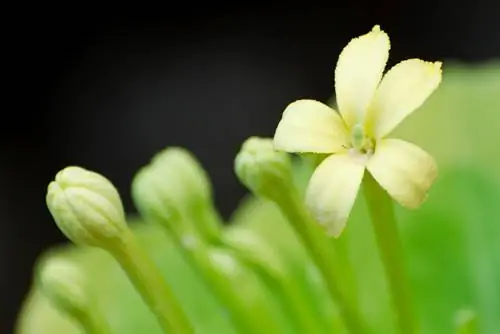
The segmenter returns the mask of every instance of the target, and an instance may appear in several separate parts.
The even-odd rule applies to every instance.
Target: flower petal
[[[441,62],[430,63],[417,59],[411,59],[402,62],[396,65],[387,72],[375,94],[367,116],[367,125],[368,129],[372,129],[372,134],[377,138],[383,137],[390,133],[400,122],[412,112],[422,105],[425,100],[429,97],[438,86],[441,80]]]
[[[306,194],[306,204],[313,216],[320,224],[324,225],[333,236],[338,237],[343,230],[352,208],[364,174],[365,164],[357,162],[347,153],[333,154],[327,158],[320,164],[311,177]]]
[[[335,83],[336,99],[339,110],[346,124],[349,128],[362,120],[367,109],[374,95],[376,89],[381,79],[388,58],[390,46],[390,41],[388,36],[385,32],[381,31],[379,26],[375,26],[371,32],[351,40],[341,53],[338,60],[335,72]]]
[[[334,153],[343,150],[348,143],[348,134],[340,116],[335,110],[320,102],[312,100],[299,100],[290,104],[283,113],[282,118],[277,127],[274,137],[274,145],[275,149],[293,153]]]
[[[397,139],[383,139],[377,143],[375,152],[368,162],[367,167],[369,171],[381,186],[397,201],[402,205],[409,208],[417,208],[424,201],[427,196],[427,192],[437,176],[437,167],[433,158],[426,152],[419,147],[411,143]]]

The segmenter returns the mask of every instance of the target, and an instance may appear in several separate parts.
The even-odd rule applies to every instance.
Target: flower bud
[[[258,195],[274,200],[284,192],[289,191],[289,187],[293,185],[291,160],[287,153],[274,150],[272,139],[253,137],[249,137],[244,143],[235,160],[235,172],[242,183]]]
[[[218,237],[220,227],[217,221],[212,218],[214,209],[212,203],[211,185],[207,175],[201,166],[187,150],[177,147],[171,147],[164,150],[155,156],[149,165],[142,168],[136,175],[132,184],[132,196],[138,209],[141,214],[163,224],[169,230],[174,230],[178,236],[188,233],[194,233],[208,240]]]
[[[46,202],[49,210],[60,230],[72,241],[77,244],[101,247],[106,247],[111,242],[119,240],[127,228],[122,204],[118,192],[109,180],[97,173],[89,171],[79,167],[67,167],[59,172],[49,185],[46,197]]]
[[[157,175],[158,181],[160,181],[168,187],[169,192],[175,193],[175,200],[185,206],[192,208],[197,208],[211,202],[212,198],[212,191],[210,182],[207,174],[203,168],[193,155],[187,150],[180,147],[169,147],[157,154],[152,160],[150,167],[157,169]]]
[[[180,233],[183,233],[183,227],[179,226],[180,214],[177,203],[168,192],[164,190],[161,183],[158,179],[158,176],[150,165],[141,169],[136,175],[132,183],[132,195],[136,208],[142,216],[160,223],[169,230],[175,230]]]
[[[88,291],[86,291],[86,282],[84,274],[78,266],[67,259],[53,257],[44,260],[38,266],[35,279],[37,286],[45,297],[50,300],[53,304],[61,310],[73,315],[85,312],[89,306]]]

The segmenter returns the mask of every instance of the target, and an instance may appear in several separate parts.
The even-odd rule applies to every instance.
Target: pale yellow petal
[[[293,153],[334,153],[346,149],[344,148],[348,143],[348,134],[340,116],[335,110],[320,102],[312,100],[299,100],[290,104],[283,113],[282,118],[277,127],[273,140],[275,149]]]
[[[425,200],[429,189],[437,176],[437,167],[433,157],[419,147],[411,143],[397,139],[383,139],[377,143],[374,155],[369,160],[367,166],[368,170],[382,187],[398,202],[402,205],[409,208],[417,208]]]
[[[327,158],[320,164],[311,177],[306,194],[306,204],[315,219],[321,224],[325,226],[330,234],[336,237],[340,235],[344,228],[354,203],[364,174],[365,164],[358,162],[347,153],[333,154]]]
[[[341,53],[338,60],[335,72],[335,87],[337,104],[340,112],[344,120],[349,128],[362,120],[367,109],[374,95],[376,89],[381,79],[388,58],[390,46],[389,36],[376,25],[369,33],[353,39],[348,44]]]
[[[385,137],[390,132],[405,118],[411,113],[422,105],[438,86],[441,81],[441,62],[430,63],[417,59],[411,59],[402,62],[396,65],[388,71],[382,80],[379,87],[376,92],[367,116],[367,127],[372,134],[377,138]]]

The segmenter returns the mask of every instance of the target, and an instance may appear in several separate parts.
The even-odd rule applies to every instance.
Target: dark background
[[[377,23],[390,34],[392,45],[390,65],[407,57],[475,63],[500,57],[500,3],[496,0],[458,1],[359,1],[330,1],[328,6],[305,2],[298,8],[289,3],[249,8],[225,5],[164,2],[165,8],[118,8],[106,13],[100,8],[30,8],[30,14],[5,13],[13,21],[4,32],[3,53],[10,60],[2,62],[5,99],[1,133],[0,194],[0,269],[0,333],[10,333],[21,301],[29,286],[32,265],[41,251],[65,239],[52,222],[44,201],[47,184],[58,170],[70,164],[80,165],[107,175],[121,191],[127,210],[133,212],[128,187],[135,171],[166,145],[181,145],[193,151],[208,170],[214,182],[218,206],[226,218],[245,192],[232,173],[232,161],[242,141],[250,135],[271,136],[283,110],[289,102],[301,98],[328,99],[333,92],[333,73],[338,54],[350,38],[366,33]]]

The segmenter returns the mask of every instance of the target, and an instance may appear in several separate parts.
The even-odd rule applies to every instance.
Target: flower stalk
[[[261,275],[269,284],[274,291],[279,294],[283,302],[283,307],[288,309],[290,313],[294,315],[294,321],[300,333],[323,333],[324,329],[313,313],[308,309],[302,298],[300,289],[297,285],[282,259],[274,252],[274,249],[265,243],[255,234],[250,230],[245,229],[234,229],[225,234],[222,240],[223,245],[239,259]]]
[[[320,233],[314,226],[310,216],[303,206],[302,201],[292,192],[274,200],[279,205],[280,209],[290,222],[300,239],[306,247],[323,276],[331,297],[336,303],[347,328],[350,333],[366,333],[367,329],[363,322],[363,320],[356,307],[358,303],[347,294],[341,282],[335,261],[331,256],[332,252],[332,246]]]
[[[399,332],[403,334],[415,334],[419,332],[417,322],[414,314],[414,310],[411,293],[411,288],[405,271],[403,250],[399,236],[391,199],[389,196],[373,178],[370,174],[366,174],[363,182],[365,195],[381,258],[388,281],[392,301],[396,316]]]
[[[123,237],[120,243],[110,246],[107,250],[119,263],[134,286],[156,317],[161,327],[165,333],[172,333],[187,334],[194,333],[192,328],[183,312],[181,306],[176,302],[176,298],[165,281],[156,265],[149,256],[138,243],[134,235],[129,231]]]
[[[316,227],[317,223],[313,221],[310,223],[312,229],[319,230],[316,234],[318,238],[328,239],[325,242],[329,243],[331,252],[332,262],[336,264],[337,271],[342,272],[342,285],[345,289],[347,298],[349,298],[349,302],[353,307],[358,308],[358,288],[354,269],[350,260],[349,240],[349,234],[347,230],[341,238],[332,238],[325,234],[323,227]],[[306,184],[296,184],[296,187],[301,197],[304,196],[304,189],[307,185],[307,182],[314,171],[324,159],[324,156],[318,155],[301,155],[299,162],[302,175],[302,181]]]

